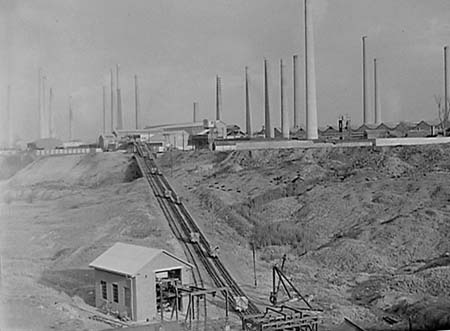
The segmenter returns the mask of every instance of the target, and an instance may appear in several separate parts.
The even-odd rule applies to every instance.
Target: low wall
[[[373,140],[363,141],[342,141],[331,143],[333,142],[316,142],[305,140],[281,140],[279,141],[259,141],[255,142],[249,141],[236,143],[236,150],[247,150],[270,149],[284,149],[307,148],[323,148],[346,147],[352,147],[373,146]]]
[[[14,155],[19,153],[19,150],[0,150],[0,155]]]
[[[283,140],[279,141],[256,141],[236,142],[236,150],[249,150],[270,149],[278,149],[301,148],[308,148],[313,147],[314,143],[312,141],[288,140]]]
[[[60,149],[40,150],[36,150],[35,152],[37,156],[45,156],[64,155],[80,154],[97,153],[102,152],[102,149],[98,148],[70,148],[68,149]]]
[[[450,143],[450,137],[408,137],[404,138],[375,138],[375,146],[395,146],[416,145],[439,144]]]
[[[309,148],[329,148],[352,147],[388,146],[424,145],[429,144],[439,144],[450,143],[450,137],[408,137],[404,138],[380,138],[364,140],[354,141],[317,142],[305,140],[288,140],[248,141],[236,142],[236,145],[217,146],[216,151],[235,150],[259,150],[282,149]]]

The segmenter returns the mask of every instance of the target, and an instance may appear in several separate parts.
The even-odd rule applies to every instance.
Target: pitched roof
[[[189,263],[179,258],[164,250],[122,243],[116,243],[93,261],[89,265],[90,267],[109,271],[121,274],[133,276],[137,274],[144,266],[150,262],[160,254],[165,254],[181,262],[186,265],[191,266]]]

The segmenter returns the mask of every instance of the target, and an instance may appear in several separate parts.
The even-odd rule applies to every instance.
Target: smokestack
[[[52,105],[53,97],[53,90],[54,89],[50,88],[49,93],[49,99],[48,114],[49,118],[48,119],[48,123],[49,129],[48,134],[50,138],[54,138],[54,122]]]
[[[366,40],[367,36],[363,36],[362,39],[362,82],[363,102],[363,124],[367,124],[369,120],[367,102],[367,90],[366,65]]]
[[[306,134],[308,140],[318,139],[317,110],[316,81],[315,72],[314,38],[313,27],[313,23],[312,19],[313,15],[312,6],[309,2],[311,0],[304,0],[305,24],[305,73],[306,77],[305,81],[306,93]]]
[[[122,129],[123,129],[122,107],[121,98],[121,93],[119,81],[119,64],[117,64],[116,67],[116,75],[117,95],[117,129],[121,130]]]
[[[111,69],[110,72],[110,93],[111,101],[110,99],[111,107],[110,121],[111,129],[111,134],[114,130],[114,88],[113,73],[113,69]]]
[[[267,138],[271,138],[273,137],[270,120],[270,115],[269,98],[268,77],[267,61],[268,60],[264,59],[264,85],[265,105],[265,137]]]
[[[298,55],[294,55],[293,58],[293,110],[294,128],[298,128],[299,126],[299,117],[300,119],[299,113],[299,109],[298,105],[299,97],[298,80],[297,69]]]
[[[198,102],[193,102],[193,121],[194,123],[198,121]]]
[[[102,89],[103,108],[102,121],[102,132],[103,134],[106,133],[106,86],[103,86]]]
[[[444,96],[444,114],[443,118],[444,124],[444,134],[442,135],[446,136],[447,135],[445,131],[447,127],[448,115],[448,84],[447,65],[447,52],[448,46],[444,46]]]
[[[251,119],[250,105],[249,96],[249,86],[248,71],[248,67],[245,67],[245,85],[246,105],[246,132],[249,137],[251,137],[252,136]]]
[[[135,129],[138,130],[139,128],[139,99],[138,80],[138,76],[136,75],[134,76],[135,80]]]
[[[374,108],[375,120],[375,124],[381,124],[381,111],[379,103],[378,85],[377,64],[377,60],[378,59],[374,58]]]
[[[7,134],[6,138],[7,140],[6,144],[7,144],[6,148],[11,148],[13,147],[12,120],[10,105],[11,103],[11,87],[9,84],[7,87],[7,98],[6,113],[7,117],[6,121],[7,129]]]
[[[69,141],[72,141],[73,139],[73,118],[72,101],[72,96],[69,96]]]
[[[280,99],[281,121],[281,127],[282,137],[286,139],[289,139],[289,127],[288,114],[287,109],[285,104],[284,85],[284,77],[283,70],[284,72],[284,67],[282,59],[280,59]]]
[[[43,95],[42,95],[43,119],[42,123],[43,125],[43,138],[48,138],[48,115],[46,107],[46,76],[43,76],[42,79],[42,91]]]
[[[39,68],[38,73],[38,104],[39,124],[39,138],[43,138],[44,137],[43,124],[44,118],[42,104],[42,70],[43,69]]]
[[[221,120],[222,106],[222,98],[221,83],[221,79],[217,74],[216,79],[216,120]]]

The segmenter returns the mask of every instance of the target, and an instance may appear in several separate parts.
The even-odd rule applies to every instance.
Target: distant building
[[[214,149],[214,145],[213,144],[215,140],[222,140],[227,139],[228,133],[229,132],[226,124],[220,120],[211,121],[207,120],[203,120],[203,130],[189,137],[189,145],[191,145],[193,149],[201,149],[205,148]],[[230,131],[232,133],[236,132],[232,129],[238,126],[234,126]]]
[[[84,143],[82,141],[77,140],[73,141],[63,142],[63,147],[66,148],[78,148],[84,145]]]
[[[177,279],[180,286],[190,282],[190,273],[192,266],[187,262],[164,250],[121,243],[116,243],[92,262],[89,266],[94,269],[95,277],[95,306],[121,318],[127,318],[134,321],[150,321],[159,318],[158,311],[158,303],[160,308],[165,306],[160,304],[162,289],[159,285],[162,280]],[[186,303],[179,299],[177,306],[180,311],[186,311]],[[174,295],[164,293],[166,300],[173,299]],[[164,289],[169,292],[175,289]]]
[[[27,148],[33,150],[49,150],[59,148],[63,148],[63,144],[61,140],[54,138],[41,138],[43,139],[38,139],[32,142],[27,144]]]
[[[238,139],[243,138],[248,136],[241,130],[241,129],[238,125],[234,124],[230,125],[227,125],[226,128],[227,132],[226,137],[226,139]]]
[[[101,134],[99,138],[99,147],[104,151],[113,151],[117,149],[118,145],[118,141],[116,137],[114,135],[110,134]]]

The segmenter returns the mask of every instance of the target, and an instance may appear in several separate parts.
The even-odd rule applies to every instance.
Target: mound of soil
[[[4,199],[0,205],[0,247],[1,265],[0,330],[103,330],[110,326],[90,319],[92,310],[95,314],[93,272],[87,265],[116,242],[123,242],[166,249],[183,258],[183,252],[174,238],[153,195],[149,193],[148,184],[140,175],[130,155],[119,153],[101,153],[93,155],[56,156],[38,159],[0,184]]]
[[[436,325],[444,325],[450,317],[449,312],[438,308],[434,314],[416,314],[417,307],[434,301],[434,308],[447,301],[449,271],[445,254],[450,252],[450,209],[448,205],[450,198],[450,146],[445,145],[376,148],[371,147],[294,150],[241,151],[214,153],[206,151],[173,153],[172,182],[189,205],[206,208],[197,214],[199,218],[214,219],[214,228],[221,229],[219,236],[209,222],[200,222],[215,243],[226,246],[231,241],[254,243],[259,237],[258,265],[261,281],[255,298],[270,291],[271,279],[270,266],[279,262],[284,253],[289,257],[285,272],[298,281],[297,285],[314,296],[313,302],[325,309],[325,328],[340,324],[346,316],[374,330],[403,330],[410,316],[413,324],[430,329]],[[251,279],[229,264],[242,282],[251,284]],[[169,176],[168,156],[163,156],[158,162]],[[248,246],[242,249],[241,256],[251,256]],[[391,326],[386,319],[386,315],[397,322]],[[208,171],[192,171],[205,167]],[[236,231],[223,230],[228,226]]]

